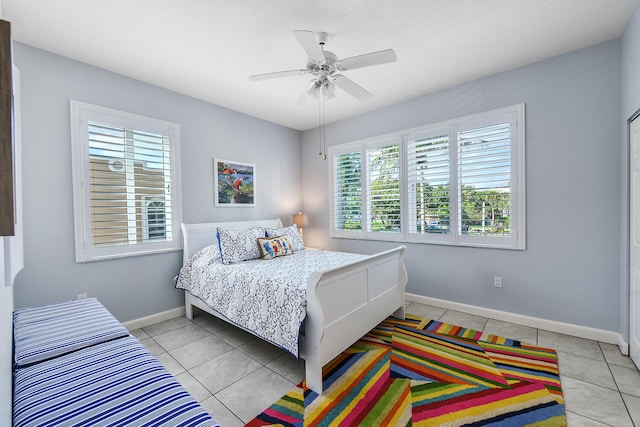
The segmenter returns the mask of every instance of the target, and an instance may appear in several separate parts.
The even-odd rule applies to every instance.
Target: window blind
[[[512,165],[511,152],[511,129],[510,122],[460,131],[458,135],[458,168],[459,194],[462,229],[471,234],[483,236],[510,236],[511,210],[511,169]]]
[[[438,134],[433,136],[409,135],[407,146],[407,180],[409,188],[410,201],[409,210],[409,233],[448,234],[450,221],[450,199],[449,134]]]
[[[367,160],[367,186],[368,190],[367,199],[368,224],[370,232],[400,232],[401,209],[400,202],[400,147],[398,143],[388,145],[368,148],[366,152]]]
[[[92,240],[92,244],[97,247],[104,246],[137,244],[161,239],[166,240],[172,238],[173,232],[171,224],[172,212],[170,192],[171,185],[170,164],[170,139],[166,136],[93,122],[88,122],[90,192]],[[144,228],[149,225],[149,214],[153,215],[153,233],[145,232]],[[151,198],[158,202],[149,211],[146,200]]]
[[[334,228],[341,231],[354,230],[362,230],[362,168],[361,161],[362,155],[360,151],[355,151],[349,153],[341,154],[334,157]]]

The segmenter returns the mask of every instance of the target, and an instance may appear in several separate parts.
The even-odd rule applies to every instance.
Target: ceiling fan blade
[[[312,31],[302,30],[294,30],[293,33],[296,38],[305,51],[309,59],[315,62],[325,62],[325,57],[321,48],[316,39],[315,35]]]
[[[350,79],[344,76],[340,75],[334,75],[334,84],[360,101],[364,101],[372,97],[373,95]]]
[[[343,70],[349,70],[364,67],[388,63],[395,62],[397,59],[395,52],[393,49],[384,50],[346,58],[341,60],[336,64],[338,69]]]
[[[307,69],[298,69],[294,70],[290,70],[275,72],[260,74],[248,76],[250,81],[258,81],[276,78],[294,76],[298,76],[303,75],[307,73]]]

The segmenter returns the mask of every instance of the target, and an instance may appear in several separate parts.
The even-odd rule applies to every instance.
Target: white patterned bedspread
[[[223,315],[232,322],[250,330],[260,337],[287,350],[298,357],[298,337],[301,325],[306,315],[306,282],[312,272],[329,270],[368,257],[367,255],[327,251],[303,250],[290,255],[269,260],[250,260],[228,265],[222,264],[217,246],[208,246],[197,253],[182,266],[175,288],[184,289],[204,301],[207,305]]]

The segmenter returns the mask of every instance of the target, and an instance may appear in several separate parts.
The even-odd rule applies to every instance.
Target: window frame
[[[70,100],[70,116],[74,217],[75,247],[76,262],[80,263],[101,260],[168,252],[181,250],[180,224],[182,220],[181,178],[180,139],[180,124],[74,100]],[[170,169],[170,186],[172,217],[170,223],[171,229],[165,231],[171,238],[163,241],[145,240],[139,243],[96,247],[92,242],[91,200],[88,162],[89,162],[88,122],[96,122],[125,128],[131,130],[153,133],[169,137]],[[144,231],[144,225],[140,227],[140,232]]]
[[[367,238],[373,240],[383,240],[396,241],[402,237],[402,202],[404,198],[402,186],[402,166],[403,162],[402,145],[402,139],[396,136],[377,138],[369,139],[345,145],[329,147],[330,171],[330,181],[331,185],[330,192],[332,203],[330,203],[330,236],[335,237],[354,239],[360,239]],[[335,165],[334,160],[337,156],[359,152],[361,164],[366,163],[368,158],[368,150],[396,144],[396,142],[399,146],[400,182],[400,221],[401,227],[399,232],[388,232],[372,231],[369,219],[371,217],[369,200],[370,198],[370,186],[367,179],[368,174],[368,170],[361,166],[360,182],[361,192],[361,210],[360,214],[362,223],[360,230],[348,230],[336,229],[336,206],[333,202],[335,199],[335,190],[333,186],[334,180],[334,169]]]
[[[520,250],[526,249],[525,162],[525,103],[506,107],[399,131],[366,139],[333,146],[329,148],[330,237],[338,238],[382,240],[427,244]],[[458,160],[459,134],[462,131],[506,122],[510,123],[510,237],[484,236],[473,236],[460,233],[459,229],[462,216],[459,203],[460,195]],[[400,154],[401,160],[400,183],[401,233],[372,233],[368,231],[370,227],[366,210],[367,165],[362,163],[361,186],[363,190],[362,207],[363,229],[356,231],[335,230],[334,160],[337,155],[361,150],[361,162],[366,158],[366,146],[395,138],[401,139]],[[448,134],[449,176],[449,209],[450,213],[449,234],[418,233],[410,229],[409,201],[415,199],[409,190],[409,141],[417,135],[439,136],[444,133]]]

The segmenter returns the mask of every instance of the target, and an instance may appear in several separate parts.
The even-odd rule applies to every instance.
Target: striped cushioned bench
[[[105,425],[128,426],[219,426],[144,346],[123,327],[96,299],[83,300],[43,307],[17,310],[14,315],[15,366],[14,371],[13,426],[101,426]]]
[[[128,336],[129,332],[105,307],[94,298],[80,300],[45,306],[19,309],[15,311],[13,317],[15,350],[14,355],[14,366],[18,368],[99,343],[122,337]]]

